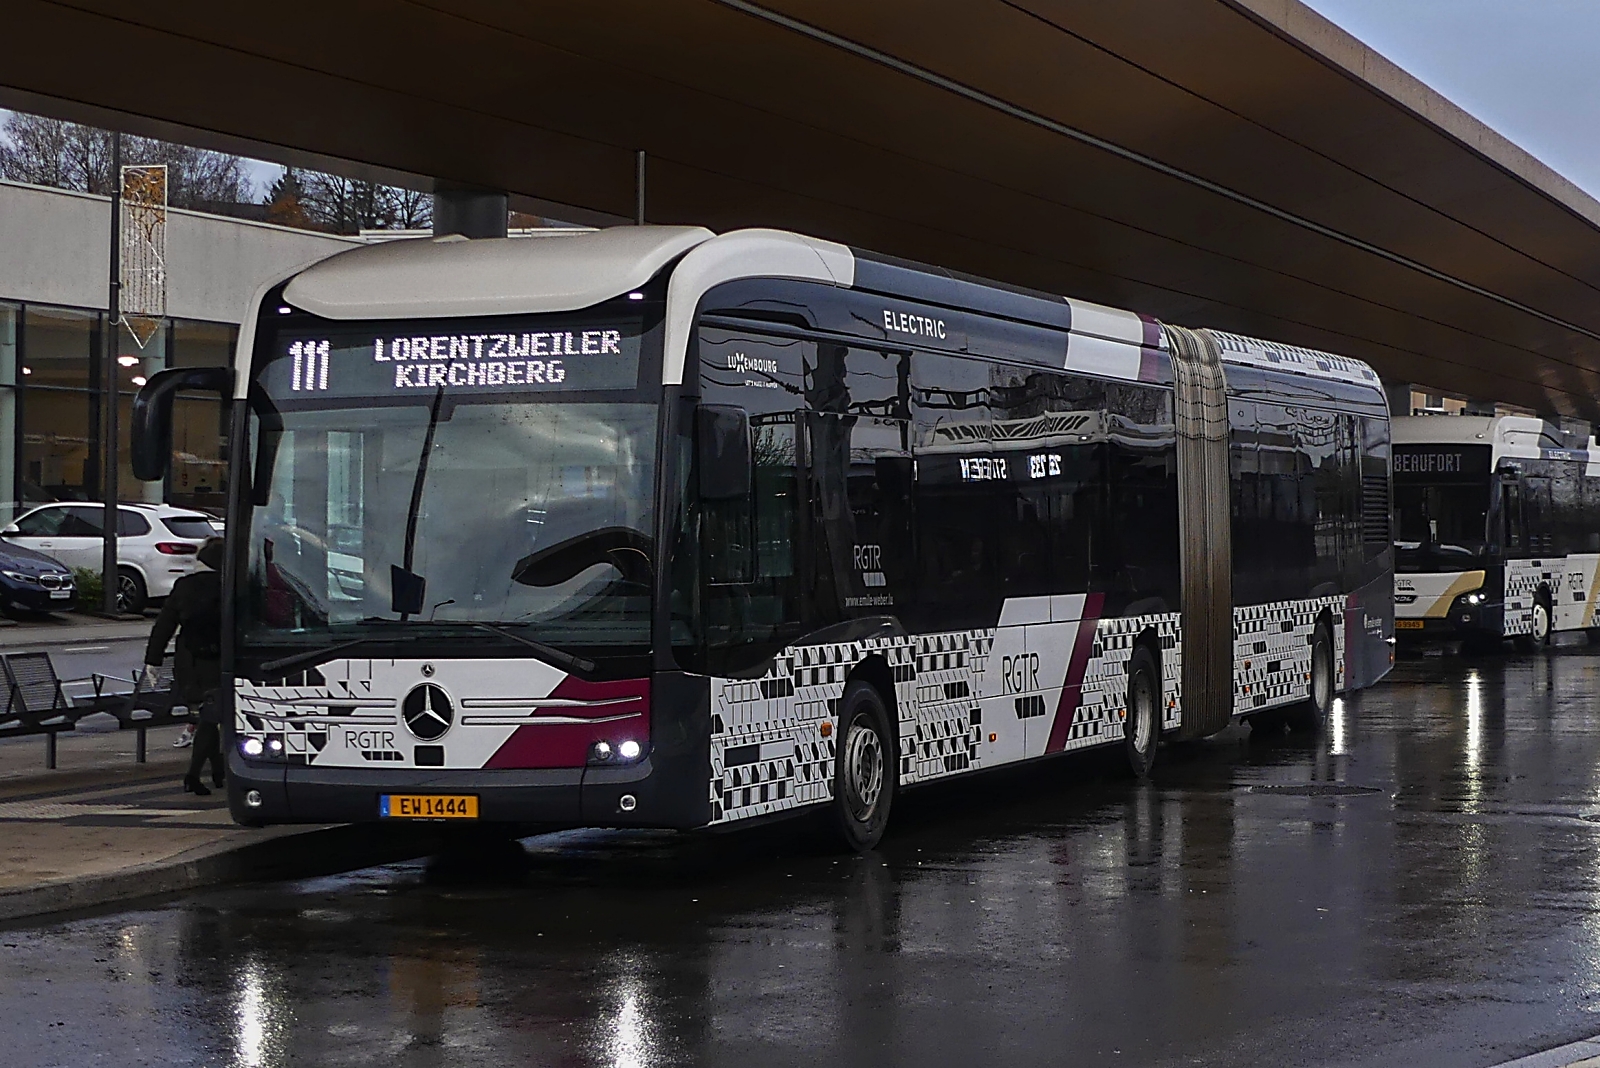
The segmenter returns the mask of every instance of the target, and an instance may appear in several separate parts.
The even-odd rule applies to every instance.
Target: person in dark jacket
[[[172,687],[173,704],[200,710],[189,770],[184,780],[184,790],[204,796],[211,792],[200,781],[200,772],[205,761],[211,762],[213,786],[223,785],[224,765],[220,749],[220,716],[216,692],[220,686],[221,594],[222,538],[208,538],[198,550],[198,560],[206,569],[178,579],[153,625],[145,653],[145,686],[154,681],[154,670],[162,662],[168,642],[177,634]]]

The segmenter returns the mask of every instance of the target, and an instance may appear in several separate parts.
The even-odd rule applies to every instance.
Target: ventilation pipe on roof
[[[508,230],[508,194],[439,182],[433,194],[433,230],[435,237],[459,235],[469,238],[505,238]]]

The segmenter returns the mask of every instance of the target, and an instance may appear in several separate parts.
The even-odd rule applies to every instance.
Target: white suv
[[[195,555],[205,539],[221,533],[221,523],[202,513],[166,505],[124,504],[119,507],[117,604],[120,611],[136,614],[142,611],[150,599],[166,598],[177,579],[201,569]],[[72,568],[85,568],[99,573],[103,557],[103,503],[68,502],[40,506],[26,513],[0,531],[0,538],[45,554]]]

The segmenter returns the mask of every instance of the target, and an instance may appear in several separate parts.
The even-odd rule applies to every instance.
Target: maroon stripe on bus
[[[1076,712],[1081,704],[1081,688],[1092,649],[1104,598],[1103,594],[1093,593],[1086,596],[1082,618],[1079,623],[1077,635],[1046,749],[1047,754],[1064,750]]]
[[[581,768],[587,764],[590,749],[596,741],[606,740],[614,745],[631,738],[647,748],[650,738],[649,679],[634,679],[605,682],[589,682],[569,676],[554,689],[548,697],[577,700],[602,701],[631,697],[639,699],[626,704],[593,706],[540,706],[537,698],[528,702],[536,709],[526,725],[517,727],[482,767],[490,769],[526,769]],[[629,718],[591,724],[539,723],[541,716],[555,716],[603,719],[625,713]]]

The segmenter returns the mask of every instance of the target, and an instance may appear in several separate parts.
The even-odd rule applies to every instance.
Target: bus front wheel
[[[851,848],[863,852],[874,848],[884,835],[896,789],[896,765],[893,746],[894,737],[885,704],[875,687],[859,679],[848,684],[840,700],[836,734],[835,767],[832,811],[839,834]]]
[[[1147,778],[1154,763],[1160,730],[1160,683],[1155,658],[1147,647],[1139,645],[1128,664],[1127,714],[1124,722],[1125,748],[1131,769],[1137,778]]]
[[[1549,594],[1542,590],[1536,597],[1533,609],[1532,632],[1527,635],[1520,635],[1513,639],[1513,643],[1519,652],[1530,653],[1543,650],[1549,644],[1552,628],[1552,620]]]

